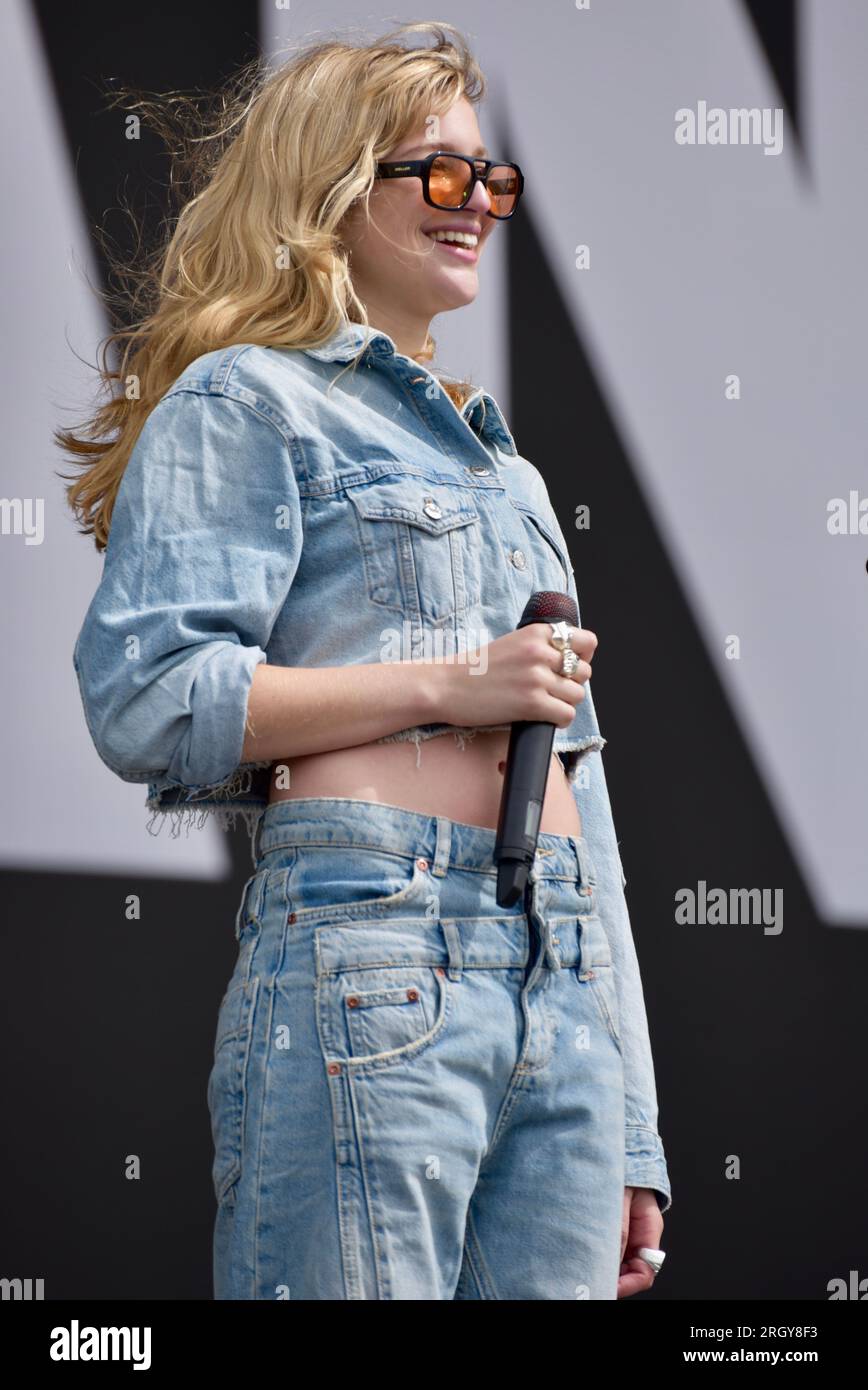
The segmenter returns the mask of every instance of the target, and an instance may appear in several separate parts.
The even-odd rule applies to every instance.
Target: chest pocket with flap
[[[569,558],[559,543],[547,522],[526,504],[510,496],[510,501],[525,522],[528,545],[532,552],[535,588],[567,592],[572,568]]]
[[[442,624],[478,604],[481,594],[480,519],[472,501],[444,486],[409,474],[346,487],[346,493],[356,515],[369,600],[416,623]]]

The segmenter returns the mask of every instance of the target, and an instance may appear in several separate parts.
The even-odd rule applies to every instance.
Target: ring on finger
[[[556,622],[549,622],[552,629],[552,634],[549,640],[551,644],[558,650],[563,651],[571,647],[571,637],[573,629],[564,620]]]
[[[574,677],[579,665],[579,659],[574,651],[571,648],[567,648],[562,651],[561,668],[561,674],[570,678]]]
[[[574,676],[579,664],[577,656],[571,645],[571,637],[573,629],[564,620],[550,623],[552,634],[549,640],[551,645],[561,652],[562,656],[560,673],[564,676],[570,678]]]

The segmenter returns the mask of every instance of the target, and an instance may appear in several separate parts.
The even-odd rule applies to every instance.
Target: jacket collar
[[[343,323],[322,345],[301,349],[309,356],[325,362],[349,362],[363,346],[383,357],[401,357],[394,341],[383,331],[352,322]],[[489,438],[506,457],[506,461],[518,455],[517,447],[500,409],[492,395],[479,387],[464,404],[460,413],[475,432]]]

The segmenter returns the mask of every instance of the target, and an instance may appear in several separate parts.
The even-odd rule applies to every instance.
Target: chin
[[[478,295],[479,289],[478,278],[474,276],[472,281],[468,280],[466,283],[452,282],[446,285],[438,286],[436,292],[433,297],[439,306],[434,312],[440,312],[461,307],[472,303]]]

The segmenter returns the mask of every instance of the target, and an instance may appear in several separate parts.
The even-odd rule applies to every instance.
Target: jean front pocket
[[[345,1012],[350,1055],[356,1059],[398,1052],[422,1039],[430,1031],[439,1009],[439,991],[430,969],[409,967],[399,970],[346,973],[339,983]]]
[[[285,879],[286,905],[293,925],[332,919],[349,921],[375,919],[386,914],[426,916],[426,895],[432,892],[427,863],[411,856],[366,845],[302,845],[297,846]]]
[[[207,1095],[214,1149],[212,1173],[215,1194],[218,1204],[232,1205],[238,1180],[241,1176],[247,1091],[246,1084],[253,1018],[259,985],[259,977],[238,980],[234,976],[219,1008],[212,1069],[208,1078]]]
[[[346,488],[355,512],[370,601],[413,622],[441,624],[477,605],[481,597],[480,519],[476,509],[447,487],[408,474]]]
[[[447,974],[448,954],[439,922],[389,921],[380,923],[359,923],[322,927],[316,930],[317,981],[316,986],[319,1031],[327,1063],[346,1062],[355,1067],[386,1067],[415,1056],[432,1046],[444,1031],[449,1011],[451,986]]]

